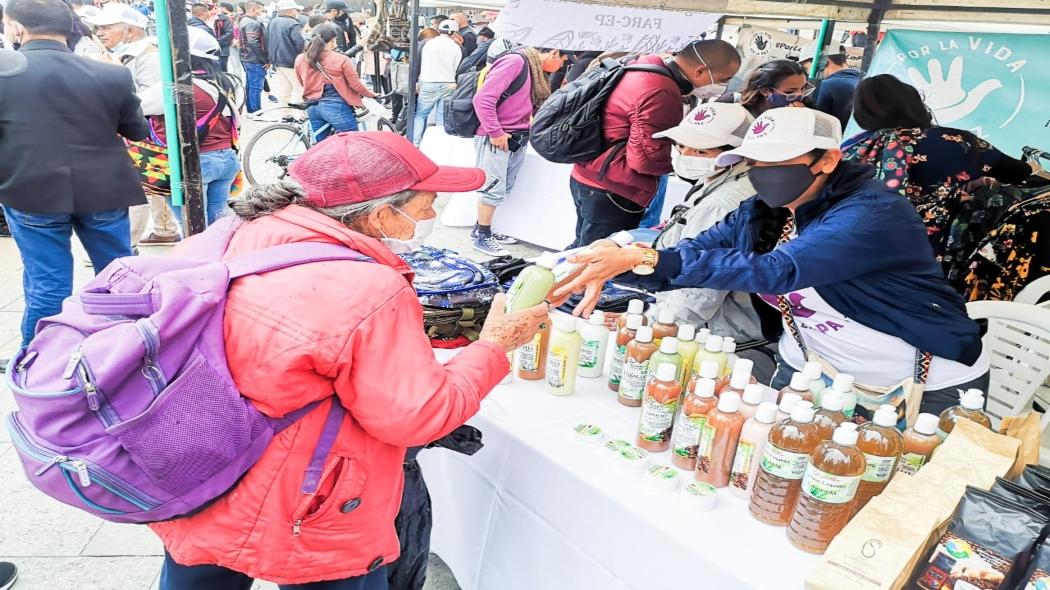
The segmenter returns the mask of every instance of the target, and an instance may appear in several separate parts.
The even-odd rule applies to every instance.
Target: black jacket
[[[233,41],[234,29],[234,24],[232,19],[227,15],[220,12],[217,16],[215,21],[214,32],[220,47],[219,56],[228,56],[230,53],[230,47]]]
[[[461,61],[457,71],[457,76],[466,72],[474,70],[481,71],[488,65],[487,58],[487,52],[493,40],[485,40],[478,44],[476,49]]]
[[[465,27],[458,30],[463,39],[462,50],[465,58],[475,51],[478,45],[477,36],[470,27]]]
[[[187,27],[196,27],[203,31],[205,31],[213,37],[216,37],[215,31],[203,20],[197,17],[190,17],[187,21]]]
[[[23,44],[18,52],[0,51],[0,204],[32,213],[85,213],[122,208],[146,202],[138,172],[133,166],[121,136],[135,141],[147,138],[148,126],[142,112],[130,71],[124,67],[75,56],[62,42],[33,40]]]
[[[241,43],[240,54],[242,63],[248,63],[264,65],[270,63],[267,56],[265,41],[265,31],[264,27],[260,21],[254,17],[244,16],[239,23]]]
[[[343,34],[336,37],[337,43],[337,48],[340,52],[344,52],[357,45],[357,32],[348,16],[345,14],[331,21],[342,30]]]
[[[303,52],[305,42],[302,33],[302,25],[296,18],[289,16],[278,16],[268,23],[266,30],[266,47],[269,60],[274,67],[293,68],[297,56]]]

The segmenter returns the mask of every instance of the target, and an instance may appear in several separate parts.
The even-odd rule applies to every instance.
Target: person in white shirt
[[[456,73],[463,56],[461,47],[453,38],[458,31],[458,24],[452,20],[445,20],[439,27],[439,36],[428,41],[421,51],[421,66],[419,78],[418,95],[414,124],[413,141],[417,147],[421,142],[430,112],[437,108],[437,125],[443,125],[445,99],[450,95],[456,84]]]

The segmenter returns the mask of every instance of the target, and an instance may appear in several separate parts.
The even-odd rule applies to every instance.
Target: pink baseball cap
[[[330,137],[312,147],[296,159],[289,168],[289,175],[304,188],[307,202],[316,206],[329,207],[359,203],[385,197],[406,190],[445,192],[470,192],[481,187],[485,179],[485,172],[478,168],[439,166],[403,137],[392,132],[344,132]]]

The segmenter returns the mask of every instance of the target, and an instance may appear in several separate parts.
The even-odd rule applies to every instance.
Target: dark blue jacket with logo
[[[661,251],[655,274],[646,277],[624,276],[629,282],[650,290],[698,287],[766,294],[782,294],[811,287],[836,310],[867,327],[898,337],[923,351],[972,366],[982,351],[978,325],[968,317],[962,298],[946,284],[941,269],[935,260],[922,221],[910,202],[872,178],[872,168],[843,161],[831,176],[821,196],[796,210],[797,237],[772,250],[785,210],[772,210],[754,196],[716,225],[695,238],[682,240],[675,248]]]

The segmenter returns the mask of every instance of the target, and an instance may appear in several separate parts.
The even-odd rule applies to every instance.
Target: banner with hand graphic
[[[972,131],[1006,153],[1019,158],[1023,146],[1030,145],[1050,150],[1050,111],[1045,108],[1050,82],[1050,68],[1044,67],[1050,50],[1050,36],[1040,35],[892,30],[885,35],[867,75],[890,74],[916,87],[934,114],[936,124]],[[847,136],[860,130],[855,123],[851,123]]]

